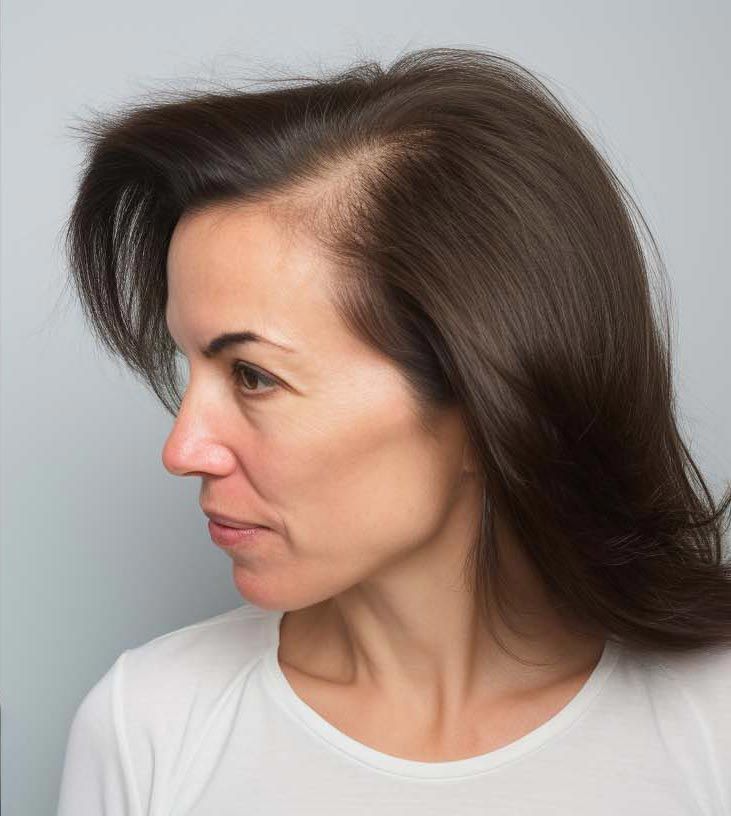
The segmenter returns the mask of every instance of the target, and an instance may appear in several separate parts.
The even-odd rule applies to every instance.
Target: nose
[[[188,391],[184,397],[172,429],[162,449],[162,462],[167,471],[176,476],[225,476],[235,467],[235,457],[231,450],[217,439],[213,430],[214,426],[212,411],[204,412],[196,409]]]

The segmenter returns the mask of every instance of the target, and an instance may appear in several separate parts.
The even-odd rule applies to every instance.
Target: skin
[[[506,643],[524,658],[553,662],[547,667],[525,667],[501,651],[481,624],[460,572],[480,514],[481,490],[460,412],[444,412],[430,436],[419,427],[407,386],[394,363],[351,334],[333,308],[327,288],[336,273],[324,260],[315,240],[298,230],[287,229],[271,209],[261,204],[209,209],[180,219],[168,248],[168,329],[188,361],[189,377],[181,408],[162,452],[163,464],[171,474],[201,477],[200,505],[268,526],[256,547],[224,551],[232,559],[233,581],[244,599],[262,608],[288,610],[282,619],[279,663],[296,692],[334,724],[372,746],[393,753],[434,759],[475,755],[530,731],[566,704],[585,681],[600,657],[603,640],[568,633],[548,606],[541,584],[508,529],[498,524],[515,599],[533,612],[521,625],[529,638],[498,628]],[[209,360],[199,350],[216,334],[249,329],[295,349],[290,353],[259,343],[234,346]],[[276,386],[249,373],[244,386],[233,379],[229,366],[237,360],[249,364],[277,382]]]

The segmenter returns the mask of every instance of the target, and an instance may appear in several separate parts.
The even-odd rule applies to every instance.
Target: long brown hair
[[[287,225],[315,234],[338,271],[332,298],[349,329],[393,360],[407,381],[425,425],[444,406],[460,408],[486,487],[482,520],[464,570],[489,626],[493,598],[501,614],[508,602],[494,531],[495,512],[514,529],[560,613],[570,623],[640,647],[680,650],[731,642],[731,567],[723,553],[731,487],[717,505],[678,430],[672,372],[671,325],[666,288],[650,283],[667,284],[656,242],[628,192],[558,98],[529,70],[495,53],[455,48],[427,48],[402,55],[387,68],[369,60],[330,75],[273,80],[269,88],[180,92],[130,105],[117,114],[96,114],[78,128],[90,143],[65,237],[73,283],[95,335],[149,385],[173,416],[180,406],[175,347],[165,327],[166,259],[171,233],[182,214],[216,206],[263,203]]]

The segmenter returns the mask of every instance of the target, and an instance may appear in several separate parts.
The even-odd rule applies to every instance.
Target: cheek
[[[423,433],[402,396],[374,404],[372,400],[340,407],[306,421],[301,417],[282,420],[270,434],[261,434],[257,466],[260,477],[259,492],[286,524],[289,548],[296,557],[329,566],[337,560],[361,568],[425,542],[439,529],[449,506],[458,472],[449,448]]]

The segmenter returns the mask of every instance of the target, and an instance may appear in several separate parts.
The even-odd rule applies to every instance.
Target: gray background
[[[75,115],[113,107],[149,91],[275,71],[342,67],[363,55],[388,62],[400,52],[434,45],[485,48],[511,56],[540,74],[567,103],[634,194],[657,239],[672,282],[677,329],[676,368],[682,427],[715,493],[731,475],[731,432],[728,421],[731,393],[728,244],[731,175],[728,156],[731,5],[713,2],[487,1],[371,0],[365,18],[353,3],[314,1],[259,4],[133,0],[124,3],[5,0],[2,9],[2,200],[1,576],[2,800],[4,816],[31,816],[54,813],[68,727],[79,701],[124,649],[243,603],[231,580],[231,560],[211,544],[198,503],[199,479],[175,479],[162,467],[161,450],[173,420],[136,378],[96,348],[73,300],[61,291],[67,276],[59,238],[73,198],[82,148],[67,129]]]

